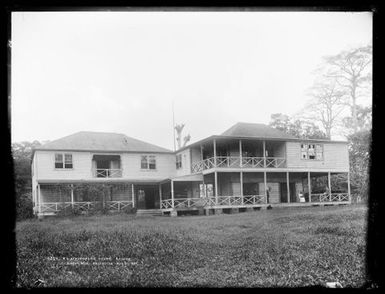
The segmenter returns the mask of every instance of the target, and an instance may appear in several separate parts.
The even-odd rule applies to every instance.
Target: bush
[[[31,192],[27,192],[20,195],[16,195],[16,219],[18,220],[22,220],[26,219],[33,218],[33,207],[32,196]]]
[[[135,207],[127,207],[123,209],[123,212],[129,214],[135,214],[137,212],[137,208]]]

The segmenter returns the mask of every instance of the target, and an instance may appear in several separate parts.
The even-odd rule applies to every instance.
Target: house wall
[[[39,151],[35,151],[34,157],[37,162],[37,168],[36,166],[37,175],[37,179],[87,179],[92,177],[92,171],[91,173],[92,163],[92,156],[90,152],[62,152],[65,153],[71,153],[73,160],[73,169],[55,169],[55,153],[61,153],[58,151]]]
[[[186,175],[191,174],[191,164],[190,157],[191,149],[189,148],[175,154],[178,155],[182,155],[182,166],[180,169],[176,169],[176,177],[177,176],[182,176]],[[175,162],[176,160],[176,155],[175,157]],[[175,167],[176,168],[176,165],[174,165]]]
[[[123,173],[122,177],[128,179],[132,178],[133,179],[145,179],[149,180],[153,179],[156,180],[160,178],[164,179],[176,176],[176,160],[174,154],[150,154],[130,153],[126,153],[121,155]],[[156,170],[141,170],[141,155],[156,155]]]
[[[348,153],[347,144],[337,143],[323,143],[323,160],[305,160],[301,159],[301,150],[300,146],[301,142],[286,142],[287,168],[314,168],[319,169],[332,170],[349,171],[349,160]]]
[[[55,169],[55,154],[59,151],[43,151],[37,150],[34,155],[34,161],[36,161],[36,167],[34,171],[34,175],[35,185],[37,179],[94,179],[92,172],[92,159],[93,153],[89,152],[64,152],[67,153],[71,153],[73,158],[73,169]],[[121,157],[122,178],[133,179],[145,179],[149,180],[153,179],[156,180],[174,177],[176,173],[175,166],[175,154],[145,154],[148,155],[156,155],[156,170],[141,170],[141,153],[123,153]]]
[[[190,149],[192,161],[194,163],[200,161],[201,161],[201,155],[200,148],[198,148],[194,147]]]

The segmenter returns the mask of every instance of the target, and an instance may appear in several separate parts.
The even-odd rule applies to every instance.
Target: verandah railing
[[[38,207],[40,213],[49,213],[53,212],[54,213],[67,209],[71,208],[76,209],[82,211],[88,211],[94,209],[99,202],[85,201],[87,202],[47,202],[41,203]],[[133,201],[105,201],[105,208],[109,210],[116,210],[120,211],[128,207],[133,207]]]
[[[317,194],[311,194],[311,202],[345,202],[349,201],[349,194],[347,193],[319,193]]]
[[[215,197],[193,198],[178,198],[174,199],[174,208],[189,208],[200,207],[223,206],[248,206],[264,204],[266,199],[264,195],[247,195],[242,197],[240,196],[218,196],[218,203]],[[166,199],[161,201],[161,209],[173,209],[172,203],[172,199]]]
[[[275,168],[284,167],[286,162],[286,158],[282,157],[250,157],[228,156],[218,156],[216,157],[212,157],[193,163],[191,167],[192,173],[196,173],[204,170],[216,167],[221,168],[233,168],[237,167],[252,168]]]
[[[118,178],[122,177],[122,169],[93,169],[93,175],[94,177],[103,178]]]

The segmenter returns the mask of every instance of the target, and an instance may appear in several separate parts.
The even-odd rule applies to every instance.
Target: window
[[[73,168],[72,159],[72,154],[66,154],[64,155],[65,159],[64,167],[67,168]]]
[[[182,156],[183,155],[179,154],[177,155],[176,156],[176,168],[178,169],[182,168]]]
[[[321,144],[317,144],[311,143],[309,144],[301,144],[301,159],[320,160],[324,159],[323,158],[323,147]]]
[[[67,169],[72,169],[73,168],[72,155],[73,154],[64,154],[59,153],[55,154],[55,167],[56,169],[60,169],[64,168]]]
[[[156,168],[156,160],[155,156],[149,156],[145,155],[147,156],[141,156],[141,169],[146,169],[155,170]]]

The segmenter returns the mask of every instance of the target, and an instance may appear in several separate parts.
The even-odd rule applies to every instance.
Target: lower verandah
[[[309,184],[309,174],[296,172],[266,172],[266,186],[263,172],[218,172],[216,181],[214,173],[202,176],[202,180],[184,181],[169,180],[162,183],[141,184],[127,183],[110,184],[107,188],[97,184],[91,185],[92,189],[87,191],[76,185],[68,184],[40,184],[37,189],[38,193],[34,209],[37,214],[54,214],[66,208],[75,208],[81,211],[85,211],[100,208],[111,210],[122,210],[126,208],[149,209],[160,209],[164,211],[206,208],[261,207],[269,205],[276,206],[297,205],[350,203],[350,194],[347,174],[310,173],[310,188]],[[216,182],[218,187],[216,192]]]
[[[271,205],[276,206],[328,204],[350,203],[350,193],[348,173],[330,173],[326,172],[322,173],[292,172],[266,172],[266,182],[264,172],[218,172],[216,176],[215,173],[204,175],[202,181],[170,181],[161,185],[161,209],[166,210],[182,210],[192,208],[220,208],[243,207],[253,206],[258,207]],[[217,192],[215,182],[218,187]]]

